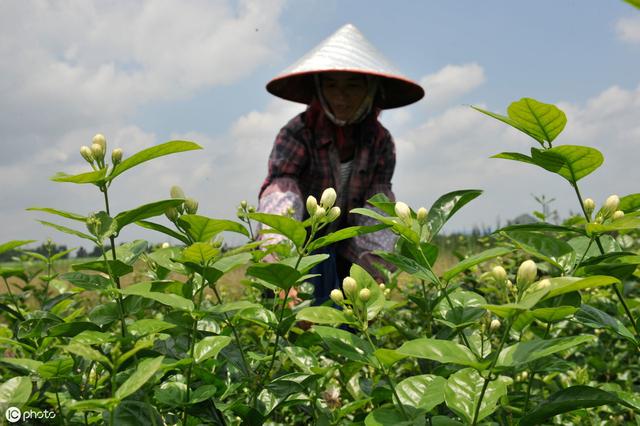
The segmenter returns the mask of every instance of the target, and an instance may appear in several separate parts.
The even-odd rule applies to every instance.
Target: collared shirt
[[[311,105],[306,111],[295,117],[281,129],[276,139],[269,158],[267,177],[261,187],[259,211],[281,214],[290,207],[294,208],[298,220],[307,217],[303,202],[310,194],[319,199],[325,188],[340,188],[341,164],[338,149],[338,128]],[[352,209],[365,206],[366,200],[378,193],[383,193],[392,200],[396,200],[391,188],[391,180],[395,166],[395,147],[390,133],[379,123],[374,113],[354,127],[352,137],[356,140],[349,181],[344,187],[348,193],[338,195],[338,199],[342,200],[340,227],[376,224],[372,219],[359,215],[347,213]],[[395,238],[389,230],[354,238],[339,246],[339,253],[355,262],[363,252],[380,249],[392,250]]]

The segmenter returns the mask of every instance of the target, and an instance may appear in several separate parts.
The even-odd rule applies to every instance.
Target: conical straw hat
[[[399,107],[413,103],[421,99],[424,95],[424,91],[421,86],[405,77],[390,64],[375,47],[369,43],[358,29],[351,24],[347,24],[325,40],[267,84],[266,89],[274,95],[291,101],[309,104],[313,98],[315,93],[313,78],[313,74],[321,72],[334,71],[345,71],[379,76],[381,80],[382,95],[375,105],[384,109]]]

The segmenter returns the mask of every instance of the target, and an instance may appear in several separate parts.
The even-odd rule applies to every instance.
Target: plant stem
[[[510,331],[512,325],[515,318],[513,320],[509,320],[495,354],[488,369],[489,371],[488,376],[484,380],[483,386],[480,395],[477,405],[474,411],[472,426],[476,426],[477,422],[481,404],[488,386],[491,381],[491,375],[493,374],[493,370],[498,359],[500,353],[505,343]]]
[[[189,365],[187,371],[186,397],[185,406],[183,413],[183,418],[182,422],[185,426],[187,423],[188,414],[187,409],[188,409],[187,404],[190,398],[191,375],[194,362],[195,342],[196,337],[198,320],[197,318],[193,318],[193,323],[192,328],[189,335],[189,342],[191,363]],[[203,288],[205,287],[203,281],[201,289],[197,290],[194,296],[193,291],[191,297],[194,301],[198,299],[198,294],[202,292]],[[200,298],[196,303],[196,311],[199,310],[202,298]],[[193,277],[189,280],[193,283]]]
[[[249,376],[252,371],[251,370],[246,360],[244,352],[239,336],[235,327],[232,323],[228,316],[228,315],[225,311],[223,314],[225,318],[226,323],[231,329],[237,344],[240,351],[241,357],[246,376]],[[216,286],[213,284],[212,288],[219,304],[222,305],[222,301]]]
[[[10,296],[10,298],[14,304],[15,305],[17,314],[21,316],[20,311],[20,309],[16,300],[15,301],[15,297],[12,292],[9,284],[6,278],[3,277],[3,281],[4,281],[7,288],[7,290]],[[21,318],[16,318],[19,319]]]
[[[380,361],[380,368],[383,374],[387,380],[389,384],[396,399],[399,408],[405,420],[409,420],[409,417],[404,408],[402,404],[398,394],[396,390],[395,384],[393,380],[388,373],[384,365]],[[374,348],[376,347],[370,337],[368,332],[364,328],[363,333],[372,347]]]
[[[62,424],[65,425],[66,425],[66,421],[62,411],[62,408],[59,397],[59,393],[57,391],[55,392],[58,408],[58,410],[62,419]]]
[[[531,371],[531,375],[528,382],[523,411],[525,414],[528,410],[529,403],[531,391],[535,374],[536,374],[536,371],[532,369]],[[551,322],[548,322],[543,340],[547,339],[550,332],[551,326]]]
[[[117,302],[119,309],[120,318],[121,326],[121,331],[122,337],[125,337],[127,334],[124,309],[122,296],[119,292],[117,298]],[[104,261],[109,275],[114,281],[114,276],[113,274],[104,250],[104,247],[101,247]],[[119,290],[119,285],[118,288]]]

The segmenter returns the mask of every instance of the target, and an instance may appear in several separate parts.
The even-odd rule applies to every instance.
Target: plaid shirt
[[[318,199],[327,187],[339,188],[340,172],[340,158],[336,143],[336,126],[328,120],[317,106],[312,104],[306,111],[293,118],[279,133],[275,141],[268,163],[268,174],[260,190],[260,211],[281,214],[292,206],[298,213],[298,219],[303,218],[301,211],[307,216],[303,201],[311,194]],[[347,193],[337,195],[343,201],[340,228],[357,225],[370,225],[378,222],[360,215],[347,214],[351,209],[364,206],[367,199],[378,193],[385,193],[391,200],[395,199],[390,185],[395,166],[395,147],[390,133],[379,123],[375,114],[372,114],[354,128],[355,148],[350,179],[345,186]],[[354,263],[365,252],[377,249],[391,250],[395,239],[391,231],[381,231],[350,240],[338,246],[338,252]]]

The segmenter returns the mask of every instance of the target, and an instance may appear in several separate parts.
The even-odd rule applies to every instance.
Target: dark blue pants
[[[329,300],[332,289],[340,289],[342,280],[349,274],[350,265],[349,261],[336,253],[335,246],[331,245],[314,252],[314,254],[329,254],[329,258],[311,269],[310,274],[320,274],[320,276],[314,277],[309,280],[314,286],[314,297],[315,295],[314,305],[320,305]]]

